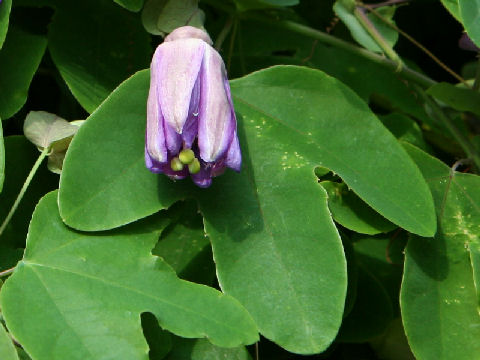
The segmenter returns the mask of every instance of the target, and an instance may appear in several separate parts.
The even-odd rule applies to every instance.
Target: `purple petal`
[[[212,182],[211,168],[208,168],[203,165],[205,164],[202,164],[201,168],[199,173],[195,174],[191,174],[192,179],[196,185],[202,188],[206,188],[210,186]]]
[[[198,126],[198,142],[201,158],[206,162],[214,162],[225,154],[231,141],[236,126],[235,119],[231,115],[233,110],[230,105],[224,85],[226,77],[224,65],[220,55],[208,45],[205,50],[202,68],[199,75],[201,87],[200,92],[200,100]]]
[[[151,75],[150,88],[147,103],[147,114],[146,137],[146,153],[157,162],[162,163],[167,162],[167,151],[165,141],[163,126],[164,122],[159,103],[158,98],[156,73],[152,70]],[[152,61],[152,68],[155,67],[156,60],[155,57]],[[148,161],[146,157],[147,166],[148,168]]]
[[[233,169],[238,172],[240,171],[241,167],[242,158],[241,153],[239,142],[236,131],[235,131],[233,135],[233,138],[229,148],[226,156],[225,165]]]
[[[188,114],[189,114],[186,122],[183,128],[182,137],[184,143],[186,148],[191,148],[196,137],[198,133],[198,116],[199,108],[200,88],[200,84],[198,78],[193,89]]]
[[[158,92],[160,107],[166,123],[180,135],[188,118],[192,93],[200,70],[206,46],[208,46],[204,41],[197,39],[180,39],[173,41],[162,43],[157,49],[154,55],[155,62],[152,62],[152,71],[155,75],[157,80]]]

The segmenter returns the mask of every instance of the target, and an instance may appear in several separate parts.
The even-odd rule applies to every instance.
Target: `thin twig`
[[[5,229],[15,212],[27,189],[30,183],[44,158],[48,155],[49,151],[49,147],[45,147],[34,164],[23,185],[15,201],[0,228],[0,237]]]
[[[377,12],[374,8],[367,4],[364,4],[360,1],[358,1],[358,5],[370,11],[378,18],[400,34],[421,50],[442,68],[460,82],[464,84],[468,88],[472,88],[466,81],[466,80],[450,68],[429,50],[423,45],[416,40],[411,36],[399,28],[393,23],[387,19]]]
[[[8,275],[12,273],[14,272],[12,271],[14,271],[16,267],[13,267],[11,268],[0,272],[0,277],[3,277]]]

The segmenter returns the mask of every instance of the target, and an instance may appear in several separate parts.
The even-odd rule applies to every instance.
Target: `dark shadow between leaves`
[[[406,250],[407,256],[409,255],[415,263],[426,275],[435,280],[440,281],[446,279],[449,273],[449,265],[446,250],[445,238],[437,235],[435,238],[424,238],[414,235],[412,235],[408,243]],[[441,235],[441,229],[436,233]]]

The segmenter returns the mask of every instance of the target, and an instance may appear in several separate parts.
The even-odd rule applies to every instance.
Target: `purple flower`
[[[212,42],[207,33],[194,27],[186,26],[174,30],[156,50],[151,63],[151,79],[147,107],[147,119],[145,157],[147,169],[155,173],[163,173],[173,179],[182,179],[190,175],[198,187],[209,187],[213,176],[221,175],[227,166],[239,172],[241,165],[241,155],[236,127],[236,120],[224,63],[217,51],[211,46]]]

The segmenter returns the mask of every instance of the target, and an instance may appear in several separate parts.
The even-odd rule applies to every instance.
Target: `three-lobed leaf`
[[[220,346],[232,347],[255,342],[258,338],[256,327],[248,313],[236,300],[211,288],[178,279],[172,268],[160,258],[151,255],[151,250],[168,221],[164,216],[158,215],[143,222],[108,233],[94,233],[90,234],[73,231],[62,223],[58,213],[56,191],[48,194],[41,200],[34,213],[30,226],[24,258],[18,265],[14,273],[5,283],[0,294],[0,304],[9,330],[32,357],[38,360],[73,359],[89,359],[96,360],[118,358],[147,359],[148,348],[141,331],[140,316],[141,312],[150,312],[154,314],[163,328],[184,337],[207,337],[213,343]]]
[[[144,2],[144,0],[114,0],[116,3],[131,11],[136,12],[140,11],[142,9]]]
[[[147,0],[144,8],[142,12],[142,22],[146,30],[152,34],[164,36],[179,27],[187,25],[202,28],[205,14],[198,7],[198,0]]]
[[[144,154],[145,109],[148,85],[148,71],[138,73],[118,88],[82,126],[72,142],[62,174],[59,201],[62,219],[69,225],[82,230],[104,230],[137,220],[168,206],[181,198],[192,197],[198,200],[213,247],[220,283],[224,291],[233,295],[247,307],[264,335],[291,351],[302,353],[321,352],[332,342],[340,325],[346,287],[346,271],[342,245],[329,213],[325,191],[317,184],[313,169],[318,165],[323,165],[338,173],[356,193],[390,220],[420,234],[433,234],[435,226],[431,196],[418,170],[394,138],[353,92],[336,80],[318,71],[294,67],[275,67],[232,82],[244,159],[244,165],[241,174],[229,172],[218,178],[209,190],[196,189],[189,180],[173,182],[163,175],[153,175],[145,169]],[[267,266],[269,275],[260,282]],[[371,138],[382,139],[379,144],[371,142]]]

